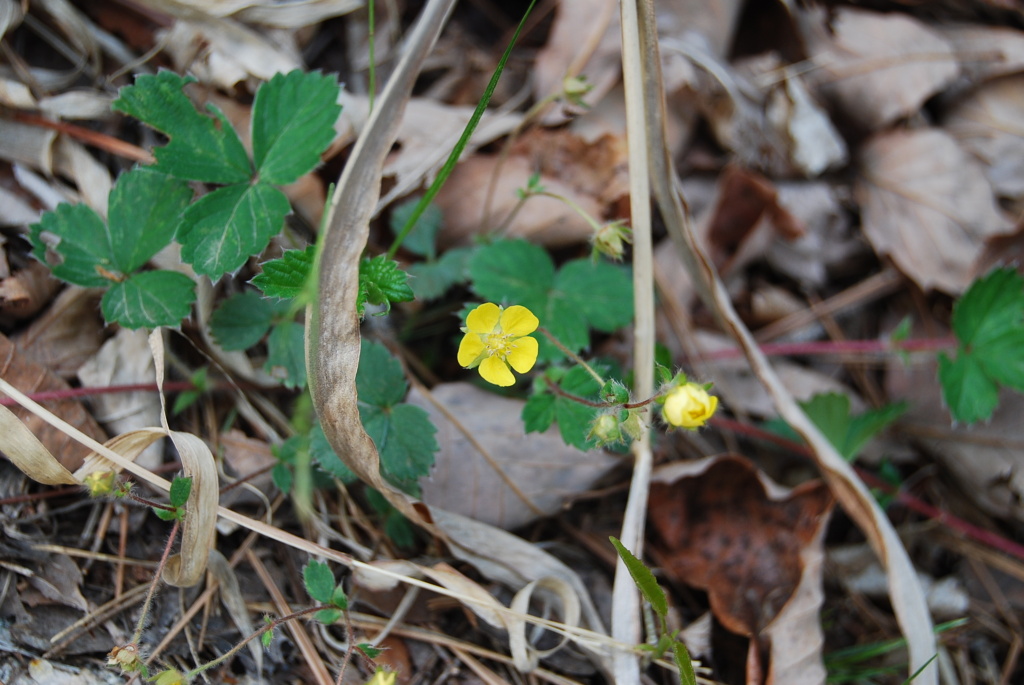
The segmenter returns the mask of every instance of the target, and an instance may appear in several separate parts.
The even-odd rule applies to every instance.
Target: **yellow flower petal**
[[[501,308],[492,303],[486,303],[479,306],[469,313],[466,320],[467,329],[472,332],[483,334],[488,334],[493,332],[499,321],[501,314]]]
[[[695,383],[689,382],[670,391],[665,400],[663,411],[664,418],[670,425],[691,429],[702,427],[714,413],[718,405],[718,397],[709,395],[703,387]]]
[[[487,357],[480,363],[479,370],[480,375],[487,381],[498,386],[507,387],[515,384],[515,378],[504,361],[496,357]]]
[[[505,359],[518,373],[526,373],[532,369],[536,361],[538,354],[538,344],[537,340],[531,337],[520,337],[512,343],[512,348]]]
[[[535,331],[539,325],[539,320],[528,308],[518,305],[514,305],[502,312],[500,319],[500,325],[503,332],[517,337],[527,335]]]
[[[480,336],[476,333],[471,331],[465,334],[460,344],[457,357],[459,365],[468,369],[486,348]]]

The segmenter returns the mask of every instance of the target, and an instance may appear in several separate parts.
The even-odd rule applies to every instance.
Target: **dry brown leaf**
[[[860,158],[860,172],[855,191],[861,206],[864,232],[876,251],[891,258],[902,271],[925,290],[938,289],[951,294],[960,294],[974,278],[972,267],[987,238],[1010,232],[1012,225],[1000,212],[980,165],[966,154],[949,134],[936,128],[907,131],[899,130],[876,134],[862,146]]]
[[[35,362],[19,351],[9,339],[0,333],[0,376],[14,387],[26,393],[67,390],[68,384],[43,366]],[[77,469],[90,450],[20,407],[13,410],[50,453],[58,455],[61,464],[70,471]],[[107,439],[104,431],[78,400],[66,399],[49,404],[49,408],[56,414],[91,437],[101,441]]]
[[[807,483],[788,493],[775,486],[744,457],[727,456],[674,464],[659,472],[653,480],[650,501],[650,520],[664,543],[663,566],[676,580],[707,591],[714,616],[730,631],[765,642],[771,641],[770,683],[823,683],[825,674],[822,659],[823,638],[818,612],[823,600],[821,568],[822,538],[834,500],[822,482]],[[785,613],[801,589],[800,608]],[[787,622],[784,630],[770,632],[779,618]],[[797,680],[779,677],[784,672]]]
[[[424,395],[413,389],[406,401],[424,409],[438,430],[436,438],[440,446],[431,475],[421,482],[423,502],[499,527],[513,530],[541,517],[560,512],[567,499],[586,490],[620,460],[598,450],[585,453],[564,444],[556,428],[542,434],[525,434],[520,414],[524,403],[520,400],[501,397],[467,383],[451,383],[433,387],[431,395],[486,451],[490,460],[480,453],[459,427]],[[526,505],[508,483],[514,484],[533,506]]]
[[[37,482],[53,485],[79,484],[72,473],[56,460],[21,419],[5,406],[0,405],[0,450],[18,469]]]
[[[1024,70],[1024,33],[1018,29],[1000,26],[988,26],[980,24],[948,24],[935,27],[953,47],[960,62],[962,72],[971,82],[975,83],[991,78],[1015,73]]]
[[[102,387],[121,385],[153,383],[155,375],[152,356],[149,350],[146,331],[122,329],[104,344],[98,352],[78,370],[78,376],[83,386]],[[97,395],[91,401],[94,417],[107,428],[110,433],[119,434],[160,424],[160,400],[155,392],[140,391]],[[153,470],[162,462],[162,451],[157,445],[148,449],[135,461],[142,467]]]
[[[22,195],[13,192],[6,188],[0,187],[0,226],[21,226],[37,222],[41,213],[30,205]]]
[[[11,319],[20,320],[33,317],[49,302],[60,287],[60,281],[52,277],[52,271],[43,263],[34,259],[24,267],[5,277],[0,283],[0,314]],[[27,330],[11,336],[15,342],[27,335]],[[68,375],[48,364],[60,375]],[[39,361],[46,363],[42,358],[34,357]],[[96,311],[95,302],[92,310]],[[80,326],[79,334],[83,333]]]
[[[837,7],[830,27],[826,27],[823,20],[824,9],[816,7],[800,15],[800,22],[813,62],[821,69],[809,74],[845,114],[869,129],[877,129],[918,111],[924,102],[954,80],[959,72],[958,61],[949,44],[940,34],[914,18],[900,13],[878,13],[850,7]]]
[[[945,117],[944,126],[953,135],[963,148],[971,153],[983,163],[983,170],[997,195],[1019,201],[1024,199],[1024,75],[1017,74],[987,82],[958,102]]]
[[[53,301],[48,308],[25,329],[12,339],[22,353],[64,378],[73,378],[81,366],[98,351],[103,341],[104,323],[99,312],[100,291],[68,285]],[[39,271],[40,288],[59,287],[59,283],[44,264],[36,261],[30,271]]]
[[[0,117],[0,158],[10,162],[25,164],[48,175],[53,173],[53,150],[54,142],[57,138],[57,131],[49,130]]]
[[[210,552],[214,549],[218,511],[219,483],[214,458],[207,445],[197,436],[179,431],[170,431],[169,436],[179,453],[185,476],[192,477],[192,487],[181,528],[181,540],[179,552],[168,559],[162,577],[168,584],[179,587],[190,587],[200,582],[206,570]]]

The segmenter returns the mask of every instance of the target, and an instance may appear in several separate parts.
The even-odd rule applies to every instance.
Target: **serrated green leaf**
[[[452,286],[465,282],[469,278],[468,269],[469,260],[475,252],[475,247],[452,248],[435,261],[422,262],[409,265],[410,284],[417,299],[426,300],[439,298]]]
[[[191,477],[175,477],[172,482],[169,491],[169,501],[172,507],[184,507],[190,495],[193,481]]]
[[[391,303],[396,302],[412,301],[414,294],[408,283],[408,274],[399,268],[398,264],[383,254],[369,259],[364,259],[360,262],[359,285],[360,289],[357,301],[357,313],[362,317],[365,303],[386,306],[386,310],[390,311]]]
[[[265,367],[268,372],[282,377],[283,384],[289,388],[304,388],[307,381],[305,358],[304,325],[295,322],[287,321],[278,324],[273,327],[267,341],[268,355]],[[283,377],[276,371],[283,370]]]
[[[336,77],[318,73],[295,70],[287,74],[278,73],[257,90],[253,104],[252,117],[252,137],[254,161],[261,181],[277,185],[290,184],[317,166],[321,155],[335,137],[334,125],[341,111],[341,106],[337,104],[339,89]]]
[[[987,342],[998,339],[1010,331],[1019,329],[1024,318],[1024,279],[1013,268],[1001,268],[994,270],[971,285],[954,307],[952,318],[952,325],[955,335],[963,346],[982,346]]]
[[[687,649],[684,643],[680,641],[673,642],[673,655],[678,671],[680,685],[697,685],[697,681],[691,658]]]
[[[323,471],[346,484],[357,482],[358,478],[333,450],[320,425],[316,424],[311,430],[309,447],[311,458]]]
[[[240,139],[225,117],[212,105],[207,106],[215,116],[207,116],[197,111],[182,89],[196,79],[179,76],[171,71],[161,71],[155,75],[140,75],[133,85],[122,88],[117,99],[112,104],[112,109],[130,115],[167,135],[171,139],[167,145],[154,150],[158,170],[181,178],[211,183],[227,184],[247,182],[251,178],[252,170],[248,156]]]
[[[569,306],[581,311],[590,327],[605,332],[613,332],[631,322],[633,315],[633,304],[632,281],[625,269],[602,261],[593,261],[588,258],[567,262],[557,273],[554,286],[555,292],[568,302]]]
[[[112,282],[97,271],[97,266],[109,271],[113,270],[106,225],[97,213],[84,204],[72,205],[61,203],[55,210],[46,212],[40,217],[40,221],[29,228],[34,255],[41,261],[49,266],[55,276],[67,282],[86,287],[107,287]]]
[[[181,516],[179,511],[173,510],[175,511],[153,507],[152,510],[157,517],[164,521],[170,521],[179,519]]]
[[[272,629],[263,633],[260,637],[261,644],[264,648],[268,648],[271,644],[273,640],[274,636],[274,630]]]
[[[555,406],[556,396],[548,392],[542,392],[530,396],[523,407],[521,418],[524,424],[524,429],[526,433],[546,431],[554,421],[556,416]]]
[[[401,245],[410,252],[433,260],[436,255],[436,237],[443,220],[443,214],[438,206],[429,204],[417,220]],[[407,222],[414,212],[418,203],[418,199],[411,199],[395,207],[391,215],[389,225],[392,232],[395,236],[400,235]]]
[[[303,577],[306,591],[312,599],[323,604],[329,604],[335,588],[335,581],[333,573],[326,563],[312,560],[303,568]]]
[[[356,384],[358,399],[360,403],[382,407],[389,407],[402,401],[407,391],[407,385],[401,365],[382,344],[369,341],[364,338],[361,342],[360,358],[356,376]]]
[[[851,414],[849,397],[840,393],[821,393],[800,404],[807,415],[844,458],[850,461],[854,460],[870,439],[883,430],[905,412],[908,406],[904,403],[892,404],[855,415]]]
[[[155,328],[160,326],[175,327],[189,314],[195,298],[194,282],[183,274],[167,271],[149,271],[134,274],[122,282],[113,284],[101,299],[101,312],[108,323],[116,322],[128,329]]]
[[[149,168],[135,168],[119,177],[109,196],[109,241],[113,267],[124,274],[129,274],[142,266],[174,239],[183,213],[194,195],[187,181],[169,176]]]
[[[291,492],[293,481],[293,475],[291,470],[285,463],[277,463],[271,471],[271,475],[274,485],[283,493],[287,493]]]
[[[306,282],[311,272],[315,256],[316,246],[312,244],[303,250],[289,250],[284,252],[280,258],[261,263],[261,273],[254,277],[251,282],[261,290],[267,297],[288,298],[296,298],[303,294]]]
[[[527,307],[536,313],[543,311],[555,278],[555,267],[549,255],[543,248],[523,240],[499,241],[479,249],[470,260],[469,269],[473,290],[487,300],[497,303],[517,304]],[[542,325],[549,326],[551,321],[541,320]]]
[[[961,354],[953,361],[946,355],[940,353],[938,374],[945,401],[952,415],[956,420],[968,423],[972,423],[990,418],[998,403],[998,386],[984,371],[976,358],[971,355]]]
[[[382,474],[392,483],[413,495],[419,495],[418,479],[428,474],[434,462],[434,454],[439,450],[435,437],[436,430],[425,411],[418,407],[403,403],[386,408],[378,406],[360,404],[359,410],[364,429],[374,442],[380,455]]]
[[[258,343],[268,331],[279,308],[271,302],[252,291],[245,291],[231,296],[221,303],[210,318],[210,330],[219,345],[226,350],[244,350]]]
[[[982,348],[973,350],[972,353],[987,376],[1000,385],[1004,385],[1024,393],[1024,324],[1018,324],[1017,328],[1007,331],[999,337],[988,339]]]
[[[236,185],[220,188],[198,200],[185,211],[179,233],[179,241],[182,246],[182,259],[192,265],[197,272],[215,279],[244,265],[249,256],[263,252],[271,238],[281,231],[285,217],[291,210],[287,197],[279,190],[262,182],[251,185]]]
[[[664,592],[658,584],[654,576],[648,568],[637,558],[614,536],[610,536],[610,540],[641,593],[654,610],[657,615],[664,619],[668,612],[668,603]]]

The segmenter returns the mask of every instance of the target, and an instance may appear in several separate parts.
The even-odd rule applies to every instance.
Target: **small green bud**
[[[596,441],[599,446],[611,444],[621,441],[622,437],[618,418],[614,415],[609,413],[605,413],[597,417],[591,428],[588,438]]]
[[[601,397],[605,402],[613,404],[623,404],[629,401],[630,397],[630,393],[623,383],[614,379],[605,382],[601,390]]]

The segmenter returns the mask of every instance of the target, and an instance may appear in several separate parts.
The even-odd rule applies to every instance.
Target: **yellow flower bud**
[[[110,494],[113,490],[116,474],[112,471],[98,471],[88,474],[84,479],[84,484],[89,492],[90,496],[97,497]]]
[[[690,429],[695,429],[703,426],[714,413],[718,404],[718,397],[709,394],[705,388],[697,383],[689,382],[672,389],[665,398],[663,409],[663,416],[670,425]]]

